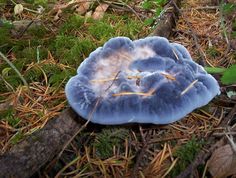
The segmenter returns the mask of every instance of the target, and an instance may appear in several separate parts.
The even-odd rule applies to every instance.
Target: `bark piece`
[[[152,36],[159,36],[166,37],[166,38],[170,37],[172,33],[172,29],[175,28],[177,20],[178,20],[178,11],[175,6],[176,4],[178,8],[179,6],[180,8],[181,0],[172,0],[165,6],[164,11],[164,13],[163,13],[158,21],[157,27],[151,35]]]
[[[73,135],[77,132],[81,125],[76,122],[75,120],[77,117],[76,113],[69,108],[63,111],[61,115],[57,118],[53,119],[47,123],[45,127],[26,138],[25,140],[14,146],[10,150],[10,151],[0,156],[0,177],[7,177],[5,178],[11,177],[18,178],[18,177],[22,178],[29,177],[38,170],[43,165],[48,161],[52,159],[56,154],[60,152],[62,148],[67,142],[71,137]]]

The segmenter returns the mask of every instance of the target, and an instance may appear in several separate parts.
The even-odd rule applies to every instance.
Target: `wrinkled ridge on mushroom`
[[[179,120],[192,111],[197,108],[205,105],[218,94],[220,94],[220,89],[216,80],[209,74],[205,71],[203,67],[193,61],[189,53],[185,47],[176,43],[170,43],[166,38],[160,37],[149,37],[133,41],[126,37],[117,37],[111,39],[101,47],[92,52],[87,59],[82,62],[77,71],[77,75],[71,78],[68,82],[65,89],[67,99],[72,108],[81,116],[86,119],[91,119],[91,122],[110,125],[130,123],[142,123],[167,124]],[[99,104],[95,105],[100,98]],[[96,107],[94,112],[92,110]]]

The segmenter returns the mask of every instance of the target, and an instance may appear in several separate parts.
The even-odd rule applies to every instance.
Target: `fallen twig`
[[[140,165],[140,161],[141,163],[143,156],[144,158],[145,153],[148,148],[148,140],[151,138],[147,138],[150,136],[148,134],[146,139],[145,135],[144,137],[143,131],[141,126],[139,126],[140,133],[142,138],[142,144],[143,142],[142,148],[141,148],[137,157],[136,162],[133,169],[132,173],[131,178],[137,178],[138,176],[138,174],[137,173]]]
[[[80,128],[81,124],[75,122],[77,115],[71,109],[67,109],[57,118],[53,119],[49,121],[45,127],[26,138],[25,140],[18,144],[13,147],[6,153],[0,156],[0,177],[19,177],[23,178],[25,177],[29,177],[39,169],[43,165],[54,157],[54,155],[58,153],[72,135]]]

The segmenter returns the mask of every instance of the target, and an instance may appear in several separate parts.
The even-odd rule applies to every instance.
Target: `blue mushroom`
[[[82,117],[94,123],[110,125],[133,123],[142,123],[165,124],[171,123],[179,120],[192,111],[197,108],[205,105],[217,95],[220,94],[220,89],[216,80],[209,74],[205,71],[203,67],[193,61],[189,53],[185,47],[176,43],[170,43],[166,38],[160,37],[149,37],[142,39],[133,41],[126,37],[117,37],[111,39],[101,47],[92,52],[89,57],[83,61],[77,70],[77,75],[71,78],[66,85],[65,92],[69,103],[74,110]]]

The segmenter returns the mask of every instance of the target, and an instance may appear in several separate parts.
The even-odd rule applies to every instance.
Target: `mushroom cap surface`
[[[81,64],[77,70],[77,75],[71,78],[66,85],[65,92],[69,103],[74,110],[82,117],[94,123],[109,125],[132,123],[142,123],[167,124],[179,120],[192,111],[197,108],[205,105],[218,94],[220,94],[220,89],[216,79],[206,72],[203,67],[193,61],[189,53],[185,47],[176,43],[170,43],[166,38],[160,37],[149,37],[133,41],[126,37],[117,37],[111,39],[101,47],[92,52]]]

